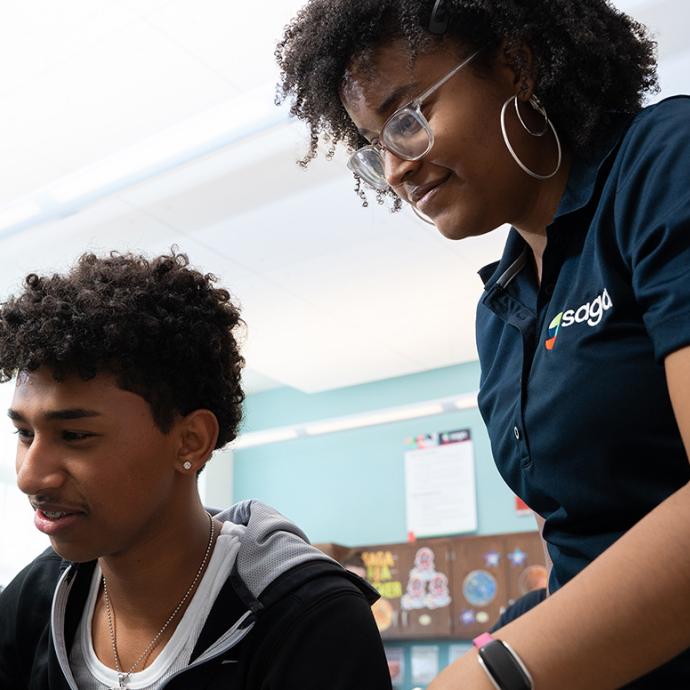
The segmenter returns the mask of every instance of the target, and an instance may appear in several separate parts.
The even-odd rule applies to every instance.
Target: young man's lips
[[[61,531],[70,527],[76,523],[80,518],[84,516],[84,513],[80,511],[71,511],[63,509],[36,508],[34,522],[38,530],[50,536],[54,535]]]

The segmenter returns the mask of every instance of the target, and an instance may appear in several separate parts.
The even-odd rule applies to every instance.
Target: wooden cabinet
[[[517,534],[420,540],[410,543],[349,548],[346,555],[349,562],[361,563],[359,570],[380,593],[382,598],[373,607],[374,617],[384,640],[443,638],[470,639],[491,628],[508,605],[528,591],[545,585],[546,571],[540,537],[535,531]],[[331,551],[343,559],[345,553],[342,548]]]
[[[505,564],[505,548],[502,536],[490,537],[460,539],[454,542],[453,576],[451,589],[454,602],[452,634],[457,638],[470,639],[488,630],[495,623],[508,599],[508,580]]]
[[[503,611],[518,598],[527,592],[545,585],[546,571],[541,541],[538,532],[528,532],[518,534],[468,538],[453,540],[454,551],[452,592],[454,603],[454,610],[452,635],[460,639],[470,639],[490,629],[496,622]]]
[[[536,532],[506,535],[504,539],[507,561],[506,568],[508,575],[508,605],[530,591],[548,586],[548,574],[545,564],[545,558],[542,541]]]
[[[373,612],[383,639],[419,639],[445,637],[450,634],[452,614],[451,604],[449,542],[445,540],[426,540],[407,544],[395,544],[363,548],[361,554],[366,570],[366,578],[381,592],[381,600],[374,605]]]

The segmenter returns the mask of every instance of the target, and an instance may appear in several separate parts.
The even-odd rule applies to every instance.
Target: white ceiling
[[[265,0],[261,5],[217,0],[15,0],[4,3],[0,35],[0,64],[13,66],[0,78],[0,108],[4,115],[0,136],[0,156],[11,163],[0,170],[0,228],[3,208],[38,203],[38,219],[0,232],[0,295],[15,290],[27,271],[62,269],[84,250],[134,249],[152,253],[165,251],[175,242],[201,269],[215,273],[241,303],[248,326],[245,347],[250,391],[284,383],[305,391],[319,391],[474,360],[473,310],[481,288],[476,269],[499,256],[506,229],[460,243],[449,242],[407,212],[394,216],[382,207],[361,208],[340,156],[332,163],[319,160],[305,172],[294,164],[306,148],[305,132],[270,101],[277,74],[273,61],[273,46],[302,0]],[[663,95],[689,91],[690,50],[686,40],[690,11],[687,0],[621,1],[614,3],[647,23],[658,34]],[[170,156],[139,164],[139,170],[60,202],[58,184],[95,183],[105,163],[129,162],[143,151],[157,151],[174,143]]]

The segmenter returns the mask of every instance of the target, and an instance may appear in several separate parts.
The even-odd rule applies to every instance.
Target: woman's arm
[[[690,485],[686,485],[659,505],[576,577],[537,607],[495,633],[495,637],[506,640],[521,657],[532,674],[536,690],[614,690],[660,666],[690,646]],[[667,356],[665,363],[669,392],[686,451],[690,450],[690,346]],[[448,668],[429,686],[429,690],[491,690],[492,686],[480,670],[474,650]]]
[[[543,536],[544,525],[546,520],[536,513],[534,513],[541,539],[542,543],[543,552],[544,552],[545,563],[548,575],[550,576],[553,565],[547,546],[547,544]],[[547,582],[547,597],[548,595],[548,580]]]

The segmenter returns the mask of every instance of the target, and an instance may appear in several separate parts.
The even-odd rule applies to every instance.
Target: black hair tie
[[[435,0],[434,6],[432,10],[428,29],[430,33],[438,35],[445,34],[448,28],[448,14],[445,0]]]

